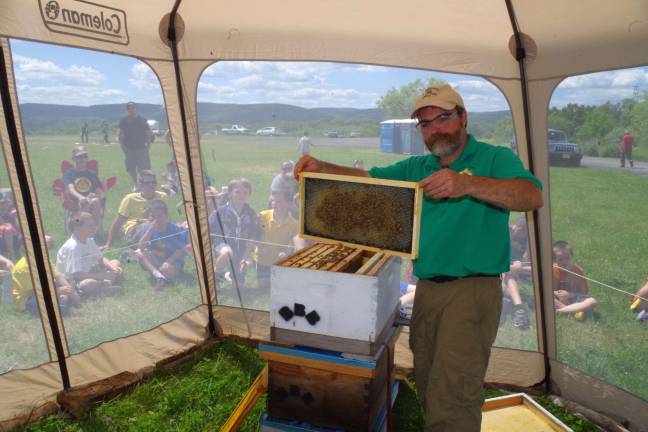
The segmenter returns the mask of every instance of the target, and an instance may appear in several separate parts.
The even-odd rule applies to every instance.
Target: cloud
[[[616,88],[631,87],[637,86],[642,87],[648,85],[648,71],[645,67],[612,71],[608,71],[570,77],[560,83],[559,88],[563,89],[578,88],[607,88],[612,87]]]
[[[61,67],[51,61],[18,55],[14,55],[13,60],[15,69],[15,73],[17,80],[26,81],[26,80],[47,81],[58,83],[66,83],[72,85],[76,84],[94,86],[100,85],[106,78],[103,74],[94,68],[89,66],[85,66],[71,65],[66,68]]]
[[[627,98],[633,98],[641,94],[648,89],[648,68],[644,67],[610,71],[608,71],[570,77],[561,82],[552,96],[550,107],[562,107],[568,104],[573,103],[584,105],[600,105],[608,102],[615,103]]]
[[[131,71],[131,76],[128,80],[130,84],[138,89],[143,90],[156,90],[160,89],[160,84],[156,76],[149,66],[144,63],[137,63],[132,66]]]
[[[19,98],[21,103],[45,103],[60,104],[63,102],[67,105],[88,105],[88,103],[115,103],[124,101],[128,93],[118,89],[90,86],[64,85],[46,86],[18,83],[17,86]]]
[[[362,72],[382,73],[389,72],[390,68],[381,66],[369,65],[355,65],[351,67],[355,70]]]

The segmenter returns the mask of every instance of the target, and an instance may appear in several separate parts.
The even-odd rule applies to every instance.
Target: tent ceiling
[[[509,51],[509,41],[512,31],[504,0],[468,0],[459,2],[406,0],[399,2],[376,0],[309,2],[298,0],[211,1],[183,0],[180,10],[186,30],[178,50],[181,60],[294,60],[339,61],[412,67],[503,78],[518,78],[518,67]],[[529,80],[545,79],[615,68],[648,64],[648,4],[643,0],[623,0],[611,3],[605,0],[572,1],[548,0],[541,2],[513,0],[521,31],[531,36],[538,46],[538,57],[528,65]],[[130,44],[121,45],[50,32],[44,25],[39,8],[47,1],[4,0],[0,19],[0,34],[9,36],[118,52],[147,59],[170,59],[170,51],[160,40],[158,27],[163,16],[172,9],[172,0],[111,1],[104,4],[126,11]],[[73,0],[58,0],[63,4],[73,4]]]

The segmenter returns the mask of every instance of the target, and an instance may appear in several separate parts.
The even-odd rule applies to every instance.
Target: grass
[[[78,420],[72,420],[61,414],[51,416],[39,422],[19,429],[25,432],[138,431],[217,431],[224,423],[263,366],[263,361],[258,358],[258,352],[253,348],[238,344],[229,338],[212,346],[201,358],[186,363],[174,370],[159,370],[146,382],[138,386],[130,393],[100,404]],[[396,402],[393,409],[393,430],[401,432],[416,432],[423,429],[424,417],[413,386],[401,384]],[[597,430],[589,423],[554,405],[546,399],[540,397],[539,402],[555,415],[579,432],[593,432]],[[261,397],[239,430],[245,432],[257,431],[260,417],[265,410],[265,397]],[[486,398],[500,396],[505,392],[486,390]]]
[[[601,170],[553,168],[551,172],[551,199],[553,218],[553,240],[565,239],[573,245],[576,260],[584,269],[588,277],[624,291],[633,292],[643,284],[648,273],[643,258],[648,255],[648,221],[645,217],[648,207],[645,197],[648,192],[648,182],[646,178],[620,172]],[[648,367],[645,362],[646,324],[635,320],[635,315],[629,312],[628,295],[601,284],[589,282],[590,293],[599,302],[592,320],[579,322],[567,317],[558,316],[557,324],[558,360],[628,391],[648,400]]]
[[[259,359],[256,350],[228,339],[212,347],[199,359],[186,363],[175,370],[159,370],[146,382],[136,387],[131,393],[101,404],[75,422],[62,415],[51,416],[36,424],[25,427],[24,431],[58,432],[89,431],[179,431],[193,432],[197,431],[218,430],[225,422],[263,366],[263,361]],[[258,403],[241,428],[242,432],[257,431],[258,420],[264,409],[265,397]]]

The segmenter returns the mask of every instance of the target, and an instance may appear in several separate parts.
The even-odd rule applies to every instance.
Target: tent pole
[[[199,216],[199,210],[195,203],[197,202],[196,189],[196,183],[193,176],[193,168],[188,137],[187,119],[184,101],[184,96],[181,75],[177,50],[177,43],[175,21],[178,9],[182,0],[176,0],[173,8],[170,14],[168,33],[171,49],[174,67],[183,132],[185,151],[187,157],[191,194],[191,200],[198,233],[202,232]],[[216,332],[214,321],[213,309],[208,281],[208,275],[204,265],[202,275],[206,294],[208,311],[208,327],[210,336],[214,336]],[[199,253],[199,257],[204,264],[205,261],[205,252],[202,240],[198,242]]]
[[[46,314],[51,331],[64,390],[69,390],[70,382],[62,339],[57,320],[52,295],[55,291],[48,283],[45,258],[46,254],[41,247],[41,239],[36,220],[36,213],[29,186],[29,180],[25,168],[24,161],[19,142],[18,132],[12,107],[4,47],[0,46],[0,90],[5,120],[13,156],[16,173],[19,183],[26,186],[20,188],[20,192],[24,206],[28,229],[32,242],[37,273],[42,291]]]
[[[525,63],[526,53],[522,43],[521,35],[512,2],[512,0],[505,0],[506,5],[514,36],[516,45],[515,58],[519,66],[521,90],[522,97],[526,145],[530,171],[535,172],[531,138],[530,123],[530,119],[526,71]],[[541,334],[543,346],[543,352],[545,375],[544,379],[537,384],[545,383],[545,391],[547,394],[551,392],[551,367],[549,359],[546,321],[546,314],[542,266],[535,266],[537,270],[538,275],[540,302]],[[539,228],[537,223],[538,217],[538,210],[533,210],[535,224],[533,224],[534,235],[536,240],[534,251],[536,257],[541,257],[541,250],[539,238]]]

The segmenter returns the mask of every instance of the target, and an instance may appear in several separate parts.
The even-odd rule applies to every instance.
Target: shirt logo
[[[88,178],[84,177],[80,177],[76,179],[75,179],[73,183],[74,184],[74,188],[81,194],[85,195],[91,192],[92,185],[91,181]]]
[[[118,9],[82,0],[39,0],[41,14],[44,24],[50,31],[97,40],[125,45],[129,44],[129,39],[125,12]]]

